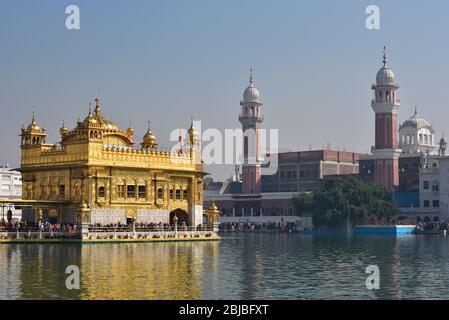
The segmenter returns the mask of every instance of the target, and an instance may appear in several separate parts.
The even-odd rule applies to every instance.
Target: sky
[[[411,116],[416,105],[420,114],[434,126],[438,138],[443,133],[449,134],[449,62],[449,1],[378,1],[222,0],[82,1],[42,0],[38,1],[2,0],[0,4],[0,163],[18,167],[20,162],[19,129],[29,124],[34,110],[38,123],[47,128],[47,142],[58,142],[62,121],[71,129],[79,117],[86,118],[89,105],[99,94],[104,114],[125,129],[132,122],[138,143],[146,131],[148,120],[161,146],[170,148],[169,134],[174,128],[189,127],[191,116],[202,121],[202,128],[238,128],[239,102],[248,83],[249,69],[254,68],[254,82],[263,98],[264,129],[279,129],[279,143],[281,150],[298,150],[319,149],[329,144],[332,148],[366,153],[374,143],[374,114],[370,105],[375,74],[381,66],[383,45],[387,46],[388,61],[400,86],[398,94],[401,102],[398,118],[400,123]],[[77,5],[80,9],[80,30],[68,30],[65,25],[67,5]],[[367,5],[377,5],[380,10],[380,30],[368,30],[365,26]],[[226,179],[232,172],[232,166],[213,166],[206,169],[216,179]]]

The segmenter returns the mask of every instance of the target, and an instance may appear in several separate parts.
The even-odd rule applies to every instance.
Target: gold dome
[[[35,120],[35,114],[33,111],[32,117],[32,121],[28,127],[27,128],[28,132],[34,131],[38,131],[42,129],[41,128],[37,123]]]
[[[134,127],[133,129],[132,124],[131,122],[126,132],[128,137],[132,138],[135,132]]]
[[[62,128],[61,126],[60,131],[61,137],[65,137],[68,133],[68,129],[69,128],[65,127],[65,125],[63,121]]]
[[[101,114],[101,109],[99,103],[99,99],[98,96],[95,100],[96,104],[95,110],[93,115],[89,106],[89,114],[81,124],[81,126],[86,127],[94,126],[105,130],[112,131],[120,131],[119,127]]]
[[[144,136],[143,139],[142,147],[145,148],[155,149],[157,146],[157,141],[155,136],[152,132],[150,128],[150,125],[148,125],[148,130]]]
[[[220,212],[218,208],[215,203],[215,201],[213,201],[208,210],[209,214],[214,215],[219,215],[220,213]]]

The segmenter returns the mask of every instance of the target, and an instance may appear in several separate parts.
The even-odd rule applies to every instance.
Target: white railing
[[[82,235],[81,230],[74,232],[57,232],[33,230],[26,231],[0,230],[0,239],[27,239],[31,240],[38,239],[81,239],[81,238],[94,240],[99,239],[109,239],[113,240],[122,239],[162,239],[205,238],[215,236],[218,234],[210,229],[204,230],[193,230],[191,227],[190,230],[169,230],[165,231],[159,230],[138,230],[134,231],[129,229],[125,230],[114,230],[110,228],[103,228],[100,230],[98,228],[89,230],[86,234]]]

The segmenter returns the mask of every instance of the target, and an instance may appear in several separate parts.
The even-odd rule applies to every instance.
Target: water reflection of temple
[[[218,255],[218,243],[210,242],[206,243],[161,243],[149,245],[141,244],[107,245],[102,249],[98,246],[82,246],[81,272],[84,276],[81,282],[82,290],[81,299],[198,299],[203,298],[203,280],[203,260]],[[218,269],[218,265],[212,268]]]
[[[0,247],[0,299],[202,299],[207,298],[206,294],[211,290],[218,296],[215,285],[219,272],[219,242],[186,242],[184,243],[165,243],[143,244],[138,243],[102,245],[13,245]],[[64,272],[69,265],[80,266],[81,290],[67,290],[65,281],[69,275]]]

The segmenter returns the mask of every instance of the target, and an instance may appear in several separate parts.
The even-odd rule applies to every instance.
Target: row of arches
[[[35,136],[27,136],[23,138],[22,139],[22,145],[34,145],[45,144],[45,137]]]
[[[395,100],[395,91],[392,89],[388,89],[390,90],[378,90],[376,96],[376,102],[394,102]]]
[[[260,117],[261,115],[261,108],[258,106],[243,106],[242,109],[242,113],[244,116],[255,117]]]

